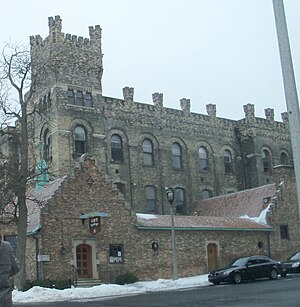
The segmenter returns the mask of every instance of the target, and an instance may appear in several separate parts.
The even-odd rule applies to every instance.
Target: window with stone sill
[[[148,139],[145,139],[142,144],[143,154],[143,165],[146,166],[153,166],[153,160],[154,162],[153,155],[153,146],[152,142]]]
[[[176,169],[181,169],[182,167],[182,153],[181,146],[177,143],[173,143],[172,146],[171,150],[172,154],[172,167]]]
[[[175,198],[176,214],[181,215],[185,214],[185,193],[184,189],[180,188],[176,188],[175,191]]]
[[[120,136],[116,134],[113,134],[111,138],[111,162],[118,163],[124,162],[123,161],[123,149],[122,140]]]
[[[225,150],[223,156],[224,165],[224,169],[226,174],[229,174],[233,172],[232,165],[232,156],[230,151],[229,150]]]
[[[148,213],[155,213],[156,211],[156,191],[155,187],[151,186],[146,186],[145,189],[145,199],[146,197],[145,212]]]
[[[85,130],[82,126],[78,125],[77,127],[76,125],[74,132],[75,150],[75,154],[77,155],[81,155],[85,153],[86,151],[86,134]]]
[[[67,94],[67,103],[73,105],[89,107],[93,107],[93,103],[92,96],[91,92],[85,92],[78,90],[76,91],[72,89],[68,89]]]
[[[121,244],[110,244],[109,247],[109,263],[123,263],[124,261],[124,256],[123,245]]]
[[[207,171],[208,169],[208,155],[207,151],[205,147],[201,146],[199,149],[199,159],[200,171]]]

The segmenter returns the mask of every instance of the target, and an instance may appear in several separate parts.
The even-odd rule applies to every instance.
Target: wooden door
[[[81,244],[76,247],[76,258],[77,266],[78,278],[92,278],[92,249],[90,245],[86,244]]]
[[[209,272],[214,270],[218,268],[218,248],[216,244],[212,243],[211,243],[207,245],[207,249],[208,263],[208,270]]]

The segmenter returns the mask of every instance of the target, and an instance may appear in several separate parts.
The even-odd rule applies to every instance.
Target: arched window
[[[205,147],[201,146],[199,149],[199,159],[200,171],[207,171],[208,169],[208,156],[207,151]]]
[[[232,173],[232,159],[231,152],[229,150],[225,150],[224,153],[223,157],[224,161],[224,165],[225,173]]]
[[[52,151],[51,148],[51,135],[49,129],[47,129],[44,134],[44,141],[43,139],[44,145],[44,160],[47,161],[51,158],[52,153],[50,152]]]
[[[270,171],[270,166],[271,168],[270,161],[270,155],[268,150],[263,150],[262,152],[263,168],[264,173],[269,173]]]
[[[145,209],[146,213],[155,213],[156,211],[156,196],[155,187],[151,186],[146,186],[145,189],[146,204]]]
[[[111,158],[113,162],[123,162],[123,153],[122,140],[120,136],[116,134],[113,134],[111,138]]]
[[[176,188],[175,191],[175,200],[176,210],[176,214],[184,214],[185,212],[185,196],[184,189],[180,188]]]
[[[177,143],[173,143],[172,146],[172,167],[178,169],[182,168],[182,161],[181,146]]]
[[[286,165],[290,164],[288,162],[288,156],[285,152],[281,152],[280,157],[280,164],[282,165]]]
[[[153,146],[152,142],[148,139],[145,139],[143,142],[142,146],[143,148],[143,164],[148,166],[152,166],[153,164]]]
[[[76,126],[75,129],[75,153],[78,154],[84,154],[86,151],[86,134],[85,129],[81,126]]]
[[[202,190],[202,199],[207,199],[212,197],[212,192],[210,190],[206,189]]]

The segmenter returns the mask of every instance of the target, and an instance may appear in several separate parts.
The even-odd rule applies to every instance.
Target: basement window
[[[123,263],[124,261],[123,255],[124,255],[123,249],[123,245],[119,244],[110,244],[109,247],[109,263]]]

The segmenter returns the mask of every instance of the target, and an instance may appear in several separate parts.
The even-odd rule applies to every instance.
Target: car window
[[[258,263],[266,263],[270,262],[270,260],[266,258],[258,258]]]
[[[231,265],[232,266],[245,266],[249,258],[247,257],[243,257],[245,258],[240,258],[233,261]]]
[[[294,255],[290,257],[290,260],[300,260],[300,252],[299,252]]]
[[[257,264],[257,260],[255,259],[250,259],[247,263],[248,266]]]

